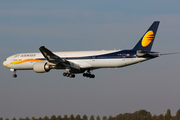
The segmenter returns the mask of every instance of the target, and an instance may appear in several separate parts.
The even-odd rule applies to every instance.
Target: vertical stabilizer
[[[140,50],[147,51],[151,51],[152,46],[155,38],[156,34],[160,21],[155,21],[146,32],[139,41],[133,49],[134,50]]]

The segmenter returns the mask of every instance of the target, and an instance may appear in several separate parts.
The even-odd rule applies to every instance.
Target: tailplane
[[[151,51],[152,46],[155,38],[156,34],[160,21],[155,21],[146,32],[139,41],[133,49],[134,50],[140,50],[147,51]]]

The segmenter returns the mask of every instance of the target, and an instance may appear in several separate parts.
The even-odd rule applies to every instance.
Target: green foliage
[[[107,120],[107,117],[105,116],[103,116],[103,120]]]
[[[75,120],[74,115],[72,114],[69,119],[70,120]]]
[[[56,120],[56,116],[54,115],[52,115],[50,120]]]
[[[146,120],[152,120],[152,117],[150,113],[148,113],[146,117]]]
[[[145,120],[143,113],[142,115],[141,113],[140,120]]]
[[[102,117],[104,118],[100,118],[100,116],[98,116],[97,115],[96,120],[102,120],[100,119],[105,120],[180,120],[180,109],[176,112],[176,116],[171,116],[171,111],[172,110],[168,109],[166,114],[165,115],[161,114],[158,116],[154,115],[153,117],[151,114],[151,113],[145,110],[142,110],[136,111],[133,113],[129,113],[119,114],[114,117],[111,116],[111,114],[108,118],[105,116]],[[67,114],[66,116],[65,114],[63,118],[62,119],[61,115],[57,116],[53,115],[49,118],[50,117],[46,116],[43,118],[40,117],[37,119],[34,117],[31,118],[31,120],[88,120],[88,117],[85,115],[81,118],[80,114],[79,116],[78,114],[75,118],[73,114],[68,118]],[[30,120],[27,116],[25,119],[20,118],[17,120]],[[91,115],[89,120],[95,120],[94,116],[92,115]],[[12,120],[16,120],[15,116]],[[3,120],[2,116],[0,119],[1,120]],[[7,117],[5,120],[9,120]]]
[[[60,114],[59,116],[57,116],[56,120],[63,120]]]
[[[42,119],[44,120],[48,120],[50,119],[46,116]]]
[[[176,113],[176,119],[179,120],[180,120],[180,108]]]
[[[41,116],[40,118],[39,116],[38,120],[42,120]]]
[[[125,120],[125,118],[122,114],[121,120]]]
[[[75,119],[77,120],[81,120],[81,116],[79,115],[77,115]]]
[[[91,115],[90,120],[95,120],[93,115]]]
[[[27,118],[24,120],[30,120],[29,117],[25,117]]]
[[[113,117],[111,116],[109,116],[108,120],[113,120]]]
[[[143,115],[145,118],[148,114],[149,113],[150,115],[150,112],[149,112],[145,110],[139,110],[138,113],[139,116]]]
[[[119,118],[122,118],[118,115],[116,115],[115,120],[122,120]]]
[[[99,116],[98,117],[97,115],[96,120],[101,120]]]
[[[152,120],[158,120],[156,115],[155,114],[152,118]]]
[[[34,117],[32,117],[31,120],[36,120],[36,118]]]
[[[131,120],[130,116],[128,116],[127,115],[126,120]]]
[[[133,113],[133,115],[132,120],[138,120],[137,112]]]
[[[164,115],[162,114],[160,114],[158,118],[158,120],[164,120]]]
[[[67,115],[64,115],[63,120],[69,120]]]
[[[83,117],[83,120],[88,120],[88,118],[85,114]]]
[[[165,115],[165,120],[170,120],[172,118],[171,114],[171,110],[169,109],[168,109],[166,114]]]

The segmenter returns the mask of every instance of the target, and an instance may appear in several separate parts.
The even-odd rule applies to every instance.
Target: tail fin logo
[[[147,32],[144,36],[141,43],[143,47],[145,47],[149,45],[153,39],[154,38],[154,34],[152,30],[151,30]]]

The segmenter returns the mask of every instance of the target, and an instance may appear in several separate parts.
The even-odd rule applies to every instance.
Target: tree
[[[50,120],[56,120],[56,116],[54,115],[52,115]]]
[[[3,120],[2,116],[0,119],[1,120]]]
[[[176,113],[176,119],[179,120],[180,120],[180,108]]]
[[[120,115],[116,115],[115,120],[121,120],[120,117],[121,119]]]
[[[146,120],[152,120],[152,117],[150,113],[148,113],[146,117]]]
[[[98,116],[97,115],[96,120],[100,120],[100,117]]]
[[[113,120],[113,117],[110,115],[108,119],[109,120]]]
[[[34,117],[32,117],[31,120],[36,120],[36,118]]]
[[[9,120],[7,117],[5,120]]]
[[[81,116],[79,115],[77,115],[75,119],[76,120],[81,120]]]
[[[69,119],[71,120],[75,120],[75,119],[73,114],[72,113]]]
[[[107,120],[107,117],[105,116],[103,116],[103,120]]]
[[[38,120],[42,120],[41,116],[40,118],[39,116]]]
[[[94,116],[92,115],[91,114],[90,120],[94,120]]]
[[[133,116],[132,120],[138,120],[137,113],[136,111],[134,114],[133,112]]]
[[[68,120],[68,116],[66,115],[65,114],[63,120]]]
[[[162,114],[160,114],[158,118],[158,120],[164,120],[164,115]]]
[[[85,114],[83,117],[83,120],[88,120],[88,118]]]
[[[60,114],[59,116],[57,116],[56,120],[62,120],[62,118]]]
[[[19,119],[20,120],[22,120],[21,116]]]
[[[129,115],[128,117],[127,115],[126,120],[130,120],[131,119]]]
[[[16,120],[15,116],[12,120]]]
[[[50,119],[46,116],[42,119],[44,120],[48,120]]]
[[[26,117],[25,120],[30,120],[29,117]]]
[[[141,113],[140,120],[145,120],[143,113],[142,115]]]
[[[165,115],[165,120],[170,120],[172,118],[171,114],[171,110],[169,109],[168,109],[166,114]]]
[[[155,114],[152,118],[152,120],[157,120],[157,116]]]
[[[119,119],[120,120],[122,120],[122,114],[120,114],[118,115]]]
[[[142,114],[145,118],[148,114],[149,113],[150,115],[150,112],[149,112],[145,110],[139,110],[138,113],[140,117]]]

